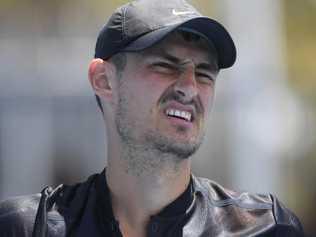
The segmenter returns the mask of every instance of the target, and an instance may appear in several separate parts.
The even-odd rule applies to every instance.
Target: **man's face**
[[[127,64],[119,79],[118,96],[118,102],[115,108],[117,129],[121,138],[125,143],[157,149],[162,152],[174,154],[181,158],[188,158],[198,149],[204,137],[205,123],[213,101],[215,80],[218,73],[216,57],[204,40],[194,41],[185,40],[179,32],[170,35],[161,42],[150,48],[138,53],[127,53]]]

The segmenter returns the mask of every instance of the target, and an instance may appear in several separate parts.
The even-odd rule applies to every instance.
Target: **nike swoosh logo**
[[[195,12],[189,11],[176,11],[174,8],[172,11],[173,16],[174,15],[178,16],[181,15],[192,14]]]

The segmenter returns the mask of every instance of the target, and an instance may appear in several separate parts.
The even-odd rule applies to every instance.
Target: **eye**
[[[196,72],[196,77],[199,82],[207,84],[213,84],[215,81],[215,76],[205,73],[200,72]]]
[[[169,73],[177,71],[177,68],[172,64],[166,62],[162,62],[163,61],[159,62],[156,62],[152,64],[152,68],[156,71],[164,73]]]

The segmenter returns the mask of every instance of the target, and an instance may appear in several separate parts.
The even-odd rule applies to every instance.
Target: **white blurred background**
[[[202,12],[222,22],[231,33],[236,44],[238,53],[237,61],[233,68],[221,72],[217,85],[217,99],[209,124],[207,139],[193,161],[195,174],[211,178],[229,188],[254,192],[270,192],[275,194],[300,217],[306,230],[311,236],[315,234],[316,204],[315,170],[316,166],[316,108],[316,71],[315,67],[316,43],[316,0],[240,0],[191,0],[193,4]],[[46,185],[54,185],[81,181],[91,174],[102,170],[106,163],[104,126],[87,79],[87,66],[93,57],[95,42],[98,32],[112,11],[126,1],[79,0],[75,1],[0,0],[0,200],[13,196],[38,192]]]

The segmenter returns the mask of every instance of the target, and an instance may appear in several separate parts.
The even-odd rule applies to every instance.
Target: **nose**
[[[186,67],[181,72],[178,78],[174,87],[175,92],[180,96],[184,103],[187,102],[191,102],[194,97],[198,94],[196,78],[195,77],[195,69],[194,65],[190,65]]]

